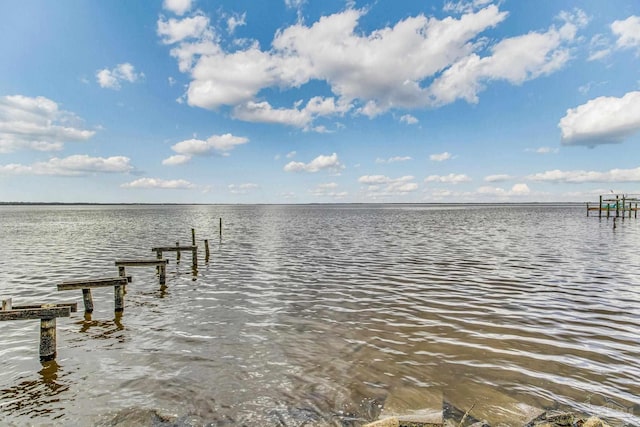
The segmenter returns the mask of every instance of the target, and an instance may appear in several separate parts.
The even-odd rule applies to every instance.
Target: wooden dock
[[[610,193],[612,194],[600,195],[599,198],[599,202],[595,207],[592,203],[587,203],[587,216],[590,216],[590,212],[598,212],[598,217],[600,218],[604,217],[608,218],[612,217],[617,218],[630,218],[632,217],[637,218],[638,209],[638,204],[640,201],[640,194],[620,194]]]

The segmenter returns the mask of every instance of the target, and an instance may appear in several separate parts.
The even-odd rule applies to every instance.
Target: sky
[[[183,0],[129,1],[24,0],[0,2],[0,202],[171,203],[388,203],[597,201],[603,193],[640,193],[640,2],[636,0],[531,1],[453,0],[348,0]]]

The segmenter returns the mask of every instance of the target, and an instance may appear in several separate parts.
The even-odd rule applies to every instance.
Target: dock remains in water
[[[638,208],[638,204],[640,201],[640,194],[620,194],[610,193],[612,194],[600,195],[599,198],[599,202],[597,206],[593,206],[593,204],[587,203],[587,216],[589,216],[590,212],[597,211],[599,219],[606,215],[606,218],[612,217],[617,218],[633,217],[637,219]]]

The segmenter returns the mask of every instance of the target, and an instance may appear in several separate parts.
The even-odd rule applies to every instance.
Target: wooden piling
[[[56,317],[41,317],[40,332],[40,340],[39,353],[41,362],[50,361],[55,359],[57,354],[56,337]],[[44,304],[42,308],[51,308],[55,307],[55,304]]]
[[[616,217],[620,216],[619,215],[619,195],[616,194]]]
[[[124,285],[131,281],[131,276],[123,276],[125,277],[92,279],[82,280],[68,281],[57,285],[58,291],[69,290],[74,290],[81,289],[83,293],[83,301],[85,305],[85,312],[91,313],[93,310],[93,303],[90,289],[98,287],[114,287],[115,311],[122,311],[124,304]]]
[[[71,312],[77,311],[77,303],[67,303],[65,304],[44,304],[20,306],[13,306],[9,309],[0,311],[0,321],[38,319],[40,319],[40,344],[39,348],[40,360],[43,362],[55,359],[56,355],[56,317],[69,317]],[[10,305],[8,299],[3,302],[3,307],[7,307]]]
[[[219,221],[219,235],[221,239],[222,236],[222,219],[220,216]]]
[[[179,245],[175,246],[164,246],[150,249],[161,257],[163,252],[180,251],[191,251],[193,267],[196,268],[198,267],[198,246],[182,246]]]
[[[589,215],[590,208],[589,206],[589,202],[587,202],[587,218]]]
[[[118,268],[120,277],[125,277],[125,266],[156,266],[159,277],[159,284],[163,286],[166,282],[166,266],[169,260],[160,258],[161,259],[156,258],[156,259],[150,258],[152,259],[139,259],[117,260],[116,259],[115,264]],[[160,254],[160,251],[156,251],[157,254]]]
[[[599,197],[599,218],[603,217],[602,216],[602,201],[603,197],[601,194]]]
[[[192,246],[196,246],[195,229],[193,228],[191,228],[192,242]]]
[[[205,262],[209,262],[210,254],[209,246],[209,242],[206,238],[204,241],[205,247]]]
[[[178,240],[176,243],[176,260],[179,264],[179,262],[181,258],[180,245]]]
[[[94,306],[92,298],[91,289],[89,288],[85,288],[87,289],[82,289],[83,297],[83,301],[85,309],[85,313],[92,313],[94,309]]]
[[[123,312],[124,308],[124,285],[115,285],[114,288],[114,311],[117,312]]]
[[[11,310],[12,308],[12,300],[13,299],[9,298],[2,301],[2,310],[4,311]]]
[[[198,263],[197,254],[197,246],[193,246],[192,253],[192,266],[194,270],[197,270]]]

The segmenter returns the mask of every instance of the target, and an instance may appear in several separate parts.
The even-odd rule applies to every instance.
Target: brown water
[[[56,292],[56,284],[66,280],[117,275],[114,259],[153,257],[151,247],[191,242],[190,227],[196,228],[198,241],[209,238],[212,258],[205,264],[202,248],[196,276],[186,253],[178,265],[171,253],[166,289],[161,289],[152,268],[128,268],[134,282],[127,287],[124,315],[115,318],[111,289],[93,290],[96,309],[89,321],[79,312],[58,320],[58,359],[42,366],[38,359],[39,321],[0,322],[0,424],[133,425],[155,413],[177,416],[179,425],[317,425],[356,426],[377,417],[392,400],[404,407],[420,407],[422,396],[444,393],[459,399],[506,395],[533,406],[598,413],[617,425],[640,425],[640,219],[619,220],[614,231],[611,220],[585,217],[584,206],[505,206],[337,205],[331,206],[0,206],[0,294],[12,297],[14,304],[81,300],[81,291]],[[218,218],[223,217],[223,238],[218,237]]]

